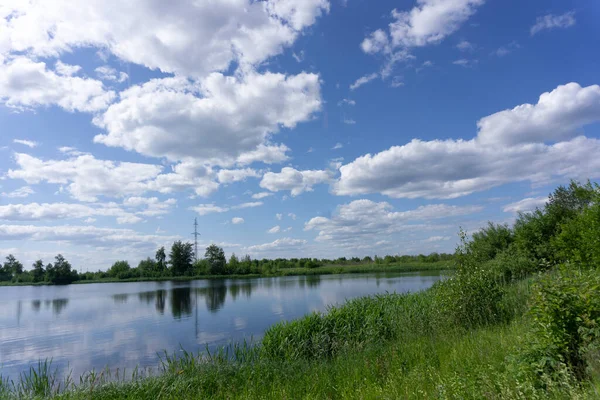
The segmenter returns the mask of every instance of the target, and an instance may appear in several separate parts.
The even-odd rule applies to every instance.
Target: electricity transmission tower
[[[194,236],[195,242],[195,261],[199,260],[198,259],[198,236],[200,236],[200,234],[198,232],[198,227],[197,218],[195,218],[194,225],[194,232],[191,234]]]

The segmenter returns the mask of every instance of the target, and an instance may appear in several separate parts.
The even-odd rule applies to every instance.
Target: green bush
[[[579,379],[585,377],[589,368],[594,367],[600,336],[600,275],[595,271],[574,271],[564,266],[560,271],[547,276],[534,288],[530,313],[533,323],[532,330],[523,359],[526,364],[531,366],[539,376],[555,374],[566,367]]]

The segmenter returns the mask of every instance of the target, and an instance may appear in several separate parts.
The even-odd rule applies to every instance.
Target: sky
[[[28,267],[39,257],[48,262],[60,252],[80,271],[106,269],[116,260],[128,260],[132,265],[177,240],[192,240],[194,218],[198,219],[201,249],[214,242],[230,253],[261,258],[292,257],[327,257],[453,252],[460,227],[471,233],[491,221],[510,224],[520,212],[538,208],[557,185],[600,178],[600,23],[600,2],[592,0],[378,0],[223,0],[166,2],[155,0],[0,0],[0,257],[12,253]]]

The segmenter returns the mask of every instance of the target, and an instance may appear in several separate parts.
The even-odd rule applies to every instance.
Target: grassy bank
[[[253,274],[209,275],[186,276],[170,277],[143,277],[124,279],[110,278],[94,280],[82,280],[73,282],[73,284],[103,283],[126,282],[170,281],[187,281],[199,279],[244,279],[265,277],[319,275],[368,273],[381,272],[399,273],[403,272],[434,271],[454,269],[455,267],[453,263],[449,261],[428,262],[418,262],[399,264],[364,264],[340,266],[341,265],[330,265],[314,268],[291,268],[281,269],[272,274]],[[49,284],[44,282],[36,283],[26,283],[0,282],[0,286],[25,286],[30,285],[39,286]]]

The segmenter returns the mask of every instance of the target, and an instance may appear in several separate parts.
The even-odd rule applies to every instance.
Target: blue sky
[[[600,6],[596,1],[436,0],[401,1],[319,0],[231,0],[208,3],[181,2],[176,6],[150,1],[86,1],[76,6],[68,0],[40,1],[10,1],[0,9],[0,254],[13,253],[28,266],[39,257],[47,262],[60,251],[80,270],[106,269],[115,260],[126,259],[133,263],[177,239],[191,240],[193,218],[198,218],[202,246],[217,242],[229,253],[259,257],[327,257],[450,252],[455,246],[459,225],[472,232],[489,220],[511,223],[518,212],[536,208],[558,184],[600,177],[600,103],[598,38]]]

